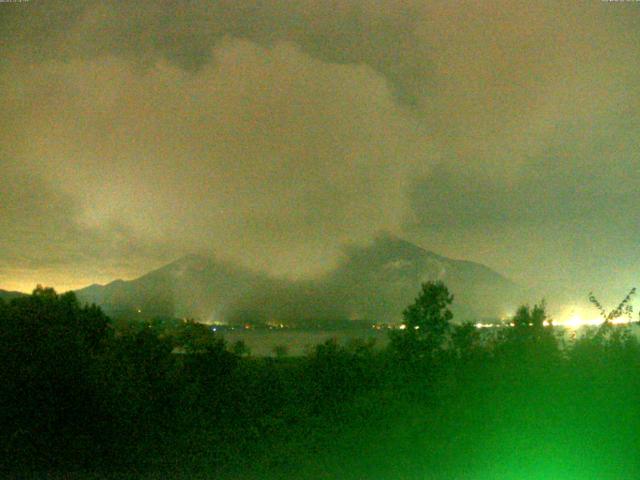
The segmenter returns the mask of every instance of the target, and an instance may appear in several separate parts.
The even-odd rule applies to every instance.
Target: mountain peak
[[[419,259],[423,260],[425,259],[438,260],[443,258],[423,248],[387,232],[383,232],[376,236],[372,243],[365,245],[353,245],[348,247],[346,251],[347,257],[346,262],[350,264],[360,264],[368,269],[373,265],[384,265],[395,262],[412,261]]]
[[[171,263],[171,265],[198,265],[211,263],[215,260],[210,256],[199,254],[193,253],[189,253]]]
[[[142,311],[147,316],[159,315],[185,317],[231,322],[238,318],[275,318],[284,321],[298,322],[320,318],[349,318],[353,314],[376,321],[396,321],[404,308],[412,301],[422,282],[430,280],[443,280],[456,296],[456,317],[462,320],[500,315],[504,312],[504,303],[514,304],[514,295],[520,296],[511,282],[492,270],[479,264],[450,259],[433,253],[392,234],[382,233],[369,244],[347,246],[345,259],[333,270],[324,276],[309,281],[286,281],[261,273],[248,270],[237,264],[218,260],[207,255],[190,254],[134,280],[78,291],[82,300],[103,305],[108,311],[117,313]]]
[[[419,255],[430,254],[432,253],[417,245],[388,232],[383,232],[375,238],[372,246],[374,249],[383,250],[394,251],[400,254]]]
[[[214,258],[199,254],[191,253],[179,258],[159,269],[156,271],[165,272],[173,272],[175,273],[187,271],[194,271],[203,270],[209,268],[216,263]]]

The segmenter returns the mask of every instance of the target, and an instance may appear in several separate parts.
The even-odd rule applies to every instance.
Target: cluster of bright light
[[[492,328],[497,326],[497,324],[487,323],[476,323],[475,326],[477,328]]]
[[[557,324],[563,326],[570,328],[576,328],[584,326],[596,326],[601,324],[605,321],[601,317],[591,318],[584,318],[579,315],[574,315],[569,318]],[[609,323],[616,325],[622,325],[627,324],[631,322],[628,318],[624,317],[610,319]]]
[[[554,325],[562,326],[573,329],[586,326],[596,326],[600,325],[605,321],[602,317],[593,313],[592,309],[587,309],[577,306],[571,306],[566,308],[558,317],[558,321],[554,321]],[[628,324],[630,321],[629,317],[623,316],[609,320],[609,323],[616,325],[621,325]]]
[[[551,325],[573,329],[577,329],[581,327],[601,325],[604,321],[602,317],[596,315],[581,307],[571,306],[567,308],[551,321],[545,321],[543,325],[547,326]],[[501,323],[476,323],[475,326],[480,329],[486,328],[507,327],[512,327],[515,325],[511,320],[514,316],[503,315]],[[610,320],[612,325],[622,325],[627,324],[631,321],[627,317],[623,316]]]
[[[575,313],[570,316],[558,321],[558,325],[563,326],[569,328],[577,328],[585,326],[595,326],[599,325],[603,323],[603,319],[599,317],[584,318],[581,314]]]

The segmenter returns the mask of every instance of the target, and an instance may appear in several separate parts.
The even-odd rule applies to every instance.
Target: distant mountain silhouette
[[[262,283],[267,282],[267,277],[228,263],[197,255],[189,255],[131,281],[116,280],[104,286],[94,285],[75,291],[80,300],[89,303],[94,303],[100,306],[110,315],[135,315],[145,318],[160,316],[187,317],[209,322],[220,321],[228,314],[229,307],[245,297]]]
[[[8,291],[0,289],[0,299],[7,301],[8,301],[14,298],[18,298],[26,295],[25,293],[13,291]]]
[[[514,283],[482,264],[460,260],[455,260],[433,253],[392,235],[384,235],[377,238],[370,246],[349,248],[345,261],[329,275],[326,283],[332,290],[333,295],[341,295],[351,314],[374,318],[399,318],[403,309],[415,299],[421,283],[430,280],[442,280],[454,295],[453,310],[458,319],[498,318],[514,310],[518,304],[526,299],[526,292]]]
[[[117,280],[104,286],[93,285],[76,292],[82,301],[100,305],[109,314],[138,316],[143,319],[158,316],[190,317],[209,322],[267,322],[306,325],[349,319],[376,322],[396,322],[400,320],[402,311],[416,296],[422,282],[429,280],[443,280],[454,294],[454,314],[458,320],[497,318],[514,310],[517,305],[526,299],[524,290],[484,265],[472,262],[450,259],[425,250],[407,241],[388,235],[382,235],[369,245],[348,247],[342,262],[332,271],[314,280],[294,281],[276,278],[211,258],[189,255],[132,281]]]

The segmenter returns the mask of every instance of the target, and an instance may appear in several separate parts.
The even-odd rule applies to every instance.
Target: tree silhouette
[[[289,347],[286,345],[277,345],[273,347],[272,351],[275,357],[279,359],[282,359],[288,356],[289,352]]]
[[[625,315],[631,322],[633,313],[633,307],[630,302],[636,292],[636,288],[634,286],[615,308],[607,313],[605,309],[592,292],[589,293],[589,301],[599,312],[604,321],[605,326],[612,322],[612,321]]]
[[[530,308],[527,304],[520,306],[511,320],[512,325],[504,329],[499,339],[498,351],[506,355],[505,359],[510,367],[516,364],[527,367],[549,366],[560,359],[560,351],[557,337],[552,325],[552,321],[546,313],[546,306],[544,300]]]
[[[424,358],[433,357],[439,353],[446,345],[451,328],[451,322],[453,315],[449,308],[453,300],[453,296],[442,281],[430,281],[422,284],[420,293],[413,303],[403,311],[403,319],[402,330],[393,332],[391,339],[391,348],[398,354],[415,360]]]
[[[481,335],[479,330],[473,322],[466,322],[462,324],[454,326],[451,335],[451,344],[453,351],[457,358],[462,359],[466,359],[472,357],[481,347]]]
[[[523,305],[518,308],[515,315],[512,320],[514,328],[529,331],[534,331],[540,329],[544,326],[544,323],[547,319],[545,304],[543,300],[540,304],[536,304],[532,309],[527,305]]]
[[[95,359],[104,349],[106,340],[111,336],[108,318],[95,306],[81,306],[73,293],[57,294],[53,289],[37,286],[32,295],[14,299],[0,308],[0,393],[0,429],[7,435],[0,437],[0,448],[10,457],[28,456],[33,464],[59,464],[69,460],[71,450],[77,452],[73,461],[83,462],[83,455],[89,455],[89,442],[82,440],[92,433],[93,422],[89,421],[96,411],[96,402],[90,378]]]

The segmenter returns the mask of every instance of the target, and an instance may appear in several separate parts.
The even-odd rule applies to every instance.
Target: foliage
[[[287,345],[276,345],[273,349],[273,354],[274,354],[276,358],[281,359],[288,356],[289,353],[289,349]]]
[[[599,312],[604,321],[605,324],[609,324],[610,322],[623,316],[627,317],[628,321],[632,321],[633,307],[630,302],[636,292],[636,288],[634,286],[627,294],[616,307],[607,313],[605,309],[592,292],[589,293],[589,301]]]
[[[560,358],[561,354],[556,330],[553,329],[552,321],[547,315],[545,302],[542,301],[531,308],[527,305],[520,306],[511,320],[512,327],[504,328],[499,343],[496,348],[496,354],[505,356],[505,361],[509,363],[518,363],[529,370],[529,374],[533,374],[531,369],[539,369],[539,373],[544,373],[546,369],[555,367]]]
[[[640,426],[640,345],[630,326],[609,325],[605,331],[595,328],[561,350],[543,304],[519,307],[509,327],[479,330],[474,324],[453,325],[449,307],[453,298],[442,283],[423,284],[416,301],[403,312],[406,328],[395,332],[387,349],[358,339],[342,344],[334,338],[314,347],[305,357],[281,355],[263,358],[247,355],[246,350],[230,346],[211,328],[196,322],[170,319],[113,324],[98,308],[80,305],[72,294],[57,295],[52,289],[38,288],[32,296],[0,303],[0,467],[7,478],[132,478],[339,478],[349,480],[368,478],[472,478],[638,478],[640,465],[635,444]]]
[[[445,347],[451,328],[450,320],[454,317],[449,307],[453,301],[453,297],[442,281],[430,281],[422,284],[420,293],[413,303],[403,311],[403,330],[394,333],[391,338],[391,348],[399,355],[411,361],[432,359]]]
[[[58,295],[54,290],[38,286],[31,296],[17,298],[6,304],[0,305],[0,403],[0,431],[5,432],[0,441],[0,448],[12,462],[27,457],[36,464],[48,463],[66,456],[72,447],[77,448],[76,460],[82,462],[86,460],[88,446],[78,444],[80,438],[87,433],[86,420],[94,415],[95,398],[91,393],[91,368],[96,357],[104,351],[111,335],[107,317],[95,306],[81,306],[73,293]]]

